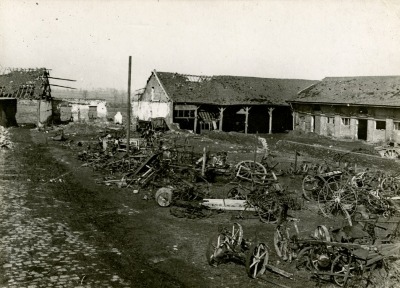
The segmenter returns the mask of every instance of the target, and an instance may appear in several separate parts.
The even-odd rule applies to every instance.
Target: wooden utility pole
[[[127,99],[128,103],[127,114],[127,144],[126,148],[128,154],[129,153],[130,147],[130,133],[131,115],[131,73],[131,61],[132,57],[130,55],[129,58],[128,77],[128,88]]]

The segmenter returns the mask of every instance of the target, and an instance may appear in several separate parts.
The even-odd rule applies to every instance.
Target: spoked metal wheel
[[[265,195],[261,195],[255,200],[254,201],[254,205],[256,208],[256,210],[261,222],[265,223],[269,223],[275,221],[276,221],[279,208],[278,202],[273,198],[269,195],[263,194]]]
[[[243,238],[243,230],[242,226],[238,223],[235,222],[232,227],[232,230],[229,237],[230,241],[230,246],[234,249],[240,246],[242,242]]]
[[[354,277],[357,272],[358,268],[357,267],[357,262],[352,261],[351,263],[349,259],[351,258],[346,255],[338,255],[333,261],[331,267],[331,273],[335,273],[332,277],[335,284],[339,286],[343,287]]]
[[[207,247],[206,256],[209,265],[214,266],[218,266],[223,260],[226,252],[229,251],[229,246],[227,243],[229,240],[227,236],[222,233],[218,233],[213,235],[210,239]]]
[[[235,168],[235,174],[236,178],[243,179],[241,180],[249,181],[254,183],[263,184],[265,180],[267,175],[267,171],[266,169],[261,163],[249,160],[245,160],[247,161],[242,161],[237,164]]]
[[[313,198],[314,193],[320,189],[319,184],[320,180],[319,180],[315,177],[311,175],[307,175],[303,178],[302,185],[302,189],[304,198],[309,201],[313,199],[314,197]]]
[[[248,274],[251,278],[256,278],[264,274],[265,270],[266,270],[266,266],[268,263],[269,255],[267,246],[263,243],[256,243],[251,246],[247,256],[246,259],[246,270]]]
[[[285,261],[289,259],[290,257],[288,249],[289,235],[289,231],[283,227],[280,227],[275,230],[274,235],[274,244],[275,250],[277,254],[281,259]]]
[[[169,207],[172,201],[172,197],[173,189],[168,187],[163,187],[159,189],[158,189],[155,195],[156,202],[157,202],[159,206],[164,207]]]
[[[340,181],[329,182],[325,183],[324,188],[319,192],[318,197],[318,203],[320,210],[324,216],[330,218],[334,215],[337,215],[338,213],[342,213],[348,221],[350,226],[352,225],[351,216],[356,209],[357,205],[357,192],[352,186],[349,181],[345,181]]]

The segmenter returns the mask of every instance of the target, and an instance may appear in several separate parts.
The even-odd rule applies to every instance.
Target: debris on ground
[[[9,132],[7,129],[2,126],[0,126],[0,148],[4,148],[13,149],[14,147],[14,145],[10,139]]]

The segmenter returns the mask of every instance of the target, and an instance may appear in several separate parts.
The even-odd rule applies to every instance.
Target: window
[[[386,128],[386,121],[376,121],[376,129],[379,130],[385,130]]]
[[[334,117],[328,117],[327,122],[329,124],[334,124]]]
[[[342,118],[342,124],[346,126],[349,126],[350,124],[350,118]]]
[[[89,106],[89,110],[88,115],[89,119],[93,119],[97,118],[97,106]]]
[[[155,94],[154,87],[152,87],[151,90],[151,101],[154,101],[155,99]]]
[[[395,130],[399,131],[400,129],[400,122],[395,122],[393,123],[394,125],[394,130]]]

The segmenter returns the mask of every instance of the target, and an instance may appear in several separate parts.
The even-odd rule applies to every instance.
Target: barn
[[[34,124],[43,124],[51,121],[52,113],[51,91],[49,81],[49,71],[45,68],[39,68],[37,69],[11,69],[0,76],[0,112],[1,118],[0,125],[5,126],[12,126],[25,123]]]
[[[391,141],[400,144],[400,76],[364,76],[362,77],[328,77],[309,87],[299,92],[297,97],[288,101],[293,108],[295,121],[295,130],[314,133],[339,139],[364,140],[374,143]]]
[[[247,133],[269,133],[286,131],[293,129],[293,120],[291,108],[286,101],[296,97],[297,92],[317,82],[310,80],[263,78],[235,76],[203,76],[182,74],[166,72],[160,72],[153,70],[142,92],[132,103],[133,115],[139,120],[148,121],[155,118],[164,118],[167,124],[176,123],[183,129],[191,130],[197,133],[203,130],[235,131]]]

